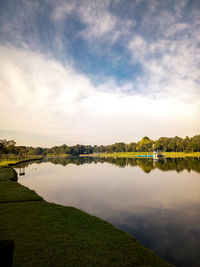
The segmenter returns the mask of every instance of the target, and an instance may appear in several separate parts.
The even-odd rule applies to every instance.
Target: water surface
[[[159,255],[178,266],[198,267],[200,263],[200,159],[196,158],[176,159],[166,159],[156,162],[152,159],[125,159],[63,158],[56,158],[30,164],[20,165],[16,170],[24,175],[19,176],[19,182],[24,185],[34,190],[46,200],[52,202],[68,206],[73,206],[106,220],[110,222],[117,227],[130,233],[146,246],[154,251]]]

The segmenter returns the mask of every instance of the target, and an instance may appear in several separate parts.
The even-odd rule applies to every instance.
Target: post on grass
[[[0,243],[0,266],[3,267],[11,267],[13,266],[13,262],[14,246],[14,241],[12,240],[1,240]]]

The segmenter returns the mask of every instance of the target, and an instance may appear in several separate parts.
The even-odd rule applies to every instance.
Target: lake
[[[62,158],[46,159],[42,161],[34,162],[20,165],[16,167],[19,177],[18,182],[34,190],[47,201],[68,206],[73,206],[110,222],[117,227],[133,235],[136,239],[159,255],[177,266],[196,267],[200,265],[200,158],[194,158],[164,159],[157,161],[150,159],[143,159],[135,158],[131,159],[99,158],[79,157],[73,158]]]

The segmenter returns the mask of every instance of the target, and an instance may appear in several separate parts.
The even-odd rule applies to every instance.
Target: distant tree
[[[14,140],[10,140],[2,139],[4,140],[0,140],[0,153],[5,154],[15,154],[16,150],[15,148],[16,142]]]
[[[165,152],[169,150],[169,144],[171,140],[170,138],[166,137],[163,137],[159,138],[159,139],[155,141],[155,149],[159,151],[163,151]]]
[[[5,152],[5,147],[3,141],[4,140],[0,140],[0,154],[4,154]]]
[[[27,154],[26,147],[24,146],[20,146],[19,148],[19,152],[18,156],[21,158],[25,158]]]
[[[187,148],[189,151],[196,152],[200,151],[200,135],[196,135],[191,138],[190,139],[188,143]]]
[[[141,141],[138,142],[137,149],[139,151],[152,151],[153,149],[153,145],[154,141],[152,140],[150,140],[150,138],[146,136],[142,138]]]
[[[115,144],[116,148],[116,152],[125,152],[126,150],[126,144],[122,142],[121,143],[117,143]]]
[[[127,149],[125,149],[129,152],[136,152],[137,150],[137,143],[131,142],[133,143],[129,143],[127,146]]]
[[[67,154],[71,154],[71,148],[68,146],[66,146],[65,153]]]
[[[60,145],[59,152],[59,154],[65,154],[66,152],[66,145],[64,143],[61,147]]]
[[[94,145],[93,149],[94,153],[98,153],[98,146],[96,145]]]
[[[8,156],[18,155],[20,157],[25,157],[28,155],[46,155],[47,153],[51,153],[56,155],[63,154],[67,154],[78,155],[82,154],[103,153],[125,152],[146,151],[150,151],[157,150],[166,152],[171,151],[177,152],[188,151],[195,152],[200,151],[200,135],[196,135],[190,138],[187,136],[183,138],[177,136],[173,137],[161,137],[155,141],[146,136],[141,139],[138,143],[133,142],[128,144],[121,142],[105,146],[103,145],[98,146],[96,145],[93,146],[89,145],[82,145],[78,144],[74,146],[68,146],[64,144],[60,146],[56,146],[49,148],[36,147],[16,146],[16,142],[13,140],[8,140],[4,139],[0,140],[0,153],[1,157]],[[119,164],[124,164],[124,161]]]
[[[34,154],[37,155],[42,155],[43,153],[43,148],[39,147],[38,147],[34,149]]]

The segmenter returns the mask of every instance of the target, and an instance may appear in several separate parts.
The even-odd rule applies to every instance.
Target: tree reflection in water
[[[45,159],[42,161],[46,162],[50,162],[54,164],[60,164],[64,166],[71,164],[79,165],[97,163],[108,163],[116,165],[119,167],[123,168],[127,166],[135,167],[138,166],[146,173],[148,173],[157,168],[162,171],[168,171],[172,170],[178,172],[182,172],[180,171],[187,170],[189,173],[191,170],[200,173],[200,159],[198,158],[166,158],[159,160],[156,161],[152,159],[144,158],[145,159],[139,158],[105,158],[83,157],[73,157],[61,158],[57,158]]]

